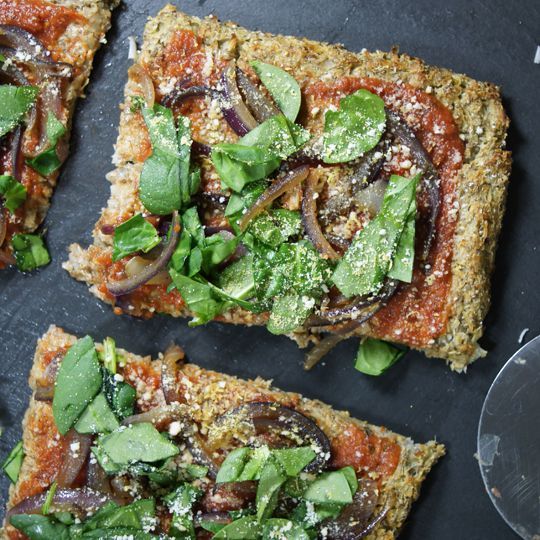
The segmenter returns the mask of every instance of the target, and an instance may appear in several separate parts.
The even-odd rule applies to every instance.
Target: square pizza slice
[[[119,0],[0,0],[0,268],[16,263],[21,270],[28,271],[48,263],[49,257],[41,237],[34,233],[45,217],[61,166],[68,154],[68,134],[76,98],[81,96],[88,81],[94,55],[110,26],[111,10]]]
[[[24,419],[22,442],[3,465],[14,482],[10,492],[3,539],[24,539],[40,532],[39,538],[166,538],[265,539],[352,538],[391,539],[397,536],[428,472],[444,452],[444,447],[434,441],[418,445],[406,437],[355,419],[320,402],[277,389],[262,379],[243,380],[185,363],[183,351],[174,345],[154,360],[117,349],[112,338],[96,345],[90,336],[79,339],[54,326],[39,341],[30,378],[32,397]]]
[[[508,121],[502,107],[498,88],[424,63],[399,52],[352,53],[339,46],[252,31],[209,17],[202,20],[167,7],[147,23],[142,50],[129,72],[114,158],[115,170],[110,174],[111,196],[95,228],[93,245],[86,249],[74,244],[65,268],[77,279],[87,282],[96,296],[114,305],[117,311],[147,318],[156,312],[193,318],[192,325],[215,319],[243,325],[266,324],[272,333],[289,335],[303,347],[315,342],[311,364],[341,338],[358,335],[399,343],[445,360],[458,371],[485,353],[478,344],[489,302],[489,281],[502,217],[511,158],[504,146]]]

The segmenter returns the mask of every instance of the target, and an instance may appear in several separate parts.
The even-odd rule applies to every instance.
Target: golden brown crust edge
[[[365,422],[350,418],[347,412],[334,410],[329,406],[319,401],[306,399],[297,394],[284,392],[272,387],[270,382],[259,378],[255,380],[242,380],[235,377],[206,370],[192,364],[186,364],[182,371],[186,379],[199,381],[191,389],[189,396],[190,411],[198,422],[204,425],[239,401],[255,400],[257,396],[264,395],[283,402],[293,401],[328,433],[334,433],[352,422],[375,433],[396,438],[402,450],[400,462],[394,474],[384,482],[382,489],[385,500],[392,501],[390,509],[384,521],[368,538],[372,540],[388,540],[396,537],[405,522],[411,506],[418,496],[422,482],[432,467],[445,452],[444,446],[433,441],[423,444],[415,444],[409,438],[395,434],[383,428],[369,425]],[[51,405],[32,399],[23,421],[23,443],[26,454],[17,484],[10,487],[8,509],[17,498],[19,487],[29,479],[40,482],[44,491],[54,479],[54,474],[36,475],[43,449],[39,447],[38,439],[49,441],[53,448],[59,444],[52,423],[44,422],[48,429],[44,429],[41,421],[39,435],[32,428],[36,417],[52,420]],[[43,360],[46,354],[72,345],[77,338],[52,325],[38,343],[29,382],[33,391],[37,381],[43,373]],[[147,363],[152,361],[149,357],[145,358],[120,350],[128,363],[137,362]],[[148,388],[137,378],[137,394],[139,402],[149,399],[146,395]],[[158,403],[164,401],[160,391],[152,399]],[[8,538],[7,529],[0,532],[0,538]],[[158,366],[161,360],[153,360]]]
[[[142,56],[150,57],[162,49],[176,28],[186,28],[202,33],[208,40],[238,35],[238,49],[248,59],[274,45],[275,61],[298,77],[319,77],[368,76],[396,82],[400,81],[432,93],[451,110],[466,144],[465,164],[457,176],[458,221],[455,235],[451,286],[448,300],[450,315],[446,332],[427,347],[421,349],[426,355],[446,359],[453,369],[460,371],[484,353],[477,343],[482,333],[482,322],[489,306],[490,280],[498,234],[502,219],[510,166],[510,153],[503,150],[508,120],[502,107],[498,88],[440,68],[428,66],[422,61],[397,52],[351,53],[341,47],[298,38],[251,32],[230,23],[220,23],[214,18],[200,19],[177,12],[172,6],[167,6],[146,27]],[[63,266],[75,277],[92,285],[92,292],[102,300],[109,301],[98,289],[101,279],[93,262],[102,249],[110,249],[110,239],[101,234],[99,227],[101,220],[111,222],[113,216],[137,206],[135,186],[141,166],[130,161],[136,161],[137,137],[133,137],[134,125],[124,105],[114,160],[118,168],[108,176],[113,185],[111,200],[94,232],[95,243],[87,253],[76,244],[70,247],[70,260]],[[259,320],[251,314],[238,310],[224,315],[224,320],[237,324],[259,324]],[[302,332],[291,336],[302,346],[309,344],[309,338]],[[375,335],[367,323],[357,331],[359,335]],[[186,316],[190,314],[171,308],[173,316]],[[126,96],[133,92],[133,85],[126,85]],[[375,336],[395,341],[397,336]],[[288,54],[280,56],[279,49],[286,50]]]

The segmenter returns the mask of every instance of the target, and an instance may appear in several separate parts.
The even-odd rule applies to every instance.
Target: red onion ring
[[[53,511],[68,511],[80,518],[86,518],[89,514],[93,513],[113,499],[107,495],[85,488],[70,489],[62,488],[58,488],[52,500],[51,507]],[[26,498],[10,509],[6,514],[6,520],[8,523],[11,516],[21,514],[37,514],[41,513],[43,505],[48,495],[47,491],[43,493]]]
[[[197,85],[199,86],[184,87],[182,83],[176,85],[173,90],[164,96],[161,101],[162,105],[169,108],[183,104],[187,100],[191,98],[208,96],[212,99],[220,100],[221,101],[223,97],[219,91],[207,86]]]
[[[111,496],[113,495],[113,493],[108,476],[97,460],[90,459],[88,463],[86,482],[86,487],[92,490]]]
[[[249,222],[282,195],[287,191],[301,184],[307,177],[309,173],[309,168],[306,164],[297,168],[291,170],[283,176],[273,181],[269,188],[260,196],[242,218],[239,225],[241,230],[245,230]]]
[[[328,259],[337,259],[339,256],[324,235],[318,220],[317,213],[317,203],[316,198],[318,194],[315,189],[316,180],[312,175],[308,175],[305,185],[302,202],[302,220],[306,234],[314,246],[321,255]]]
[[[24,162],[21,150],[23,130],[20,124],[14,131],[12,135],[11,146],[10,150],[11,168],[11,174],[18,182],[22,182],[22,173]]]
[[[183,350],[177,345],[171,345],[165,352],[162,360],[161,369],[161,388],[163,392],[166,404],[177,403],[185,403],[185,397],[180,391],[177,379],[178,368],[182,366],[184,362],[185,354]]]
[[[259,125],[244,102],[237,85],[235,64],[232,62],[224,69],[221,77],[221,81],[224,91],[224,102],[222,106],[222,113],[232,129],[240,136],[246,135],[250,131]]]
[[[245,102],[255,118],[257,122],[261,123],[270,118],[281,113],[281,112],[275,104],[265,96],[263,92],[255,85],[241,69],[237,67],[236,70],[236,80],[238,88],[243,94],[245,98]]]
[[[141,87],[146,104],[146,107],[151,108],[154,106],[155,100],[155,90],[153,82],[147,70],[141,65],[135,62],[128,70],[128,77]]]
[[[92,442],[92,435],[79,434],[73,427],[65,436],[65,441],[66,447],[62,462],[56,481],[59,487],[64,488],[72,487],[78,476],[85,464],[89,455]]]
[[[156,407],[145,412],[127,417],[122,421],[122,425],[127,426],[140,423],[152,423],[158,431],[162,431],[166,429],[170,423],[179,418],[183,417],[181,408],[177,402],[169,405]]]
[[[119,281],[108,281],[106,284],[108,291],[115,296],[123,296],[133,291],[150,280],[163,269],[164,269],[173,254],[177,244],[179,235],[179,216],[178,211],[174,211],[171,223],[171,233],[168,241],[163,247],[160,255],[139,274]]]
[[[31,33],[17,26],[8,25],[4,24],[0,24],[0,45],[21,51],[25,54],[44,62],[52,62],[51,55],[48,49],[44,46],[42,42]]]
[[[304,370],[310,370],[325,356],[336,346],[342,341],[346,339],[346,336],[335,334],[331,334],[321,339],[319,343],[315,345],[306,353],[304,363]]]

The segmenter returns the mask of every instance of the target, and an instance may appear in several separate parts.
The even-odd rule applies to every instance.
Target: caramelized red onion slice
[[[180,367],[184,364],[185,354],[181,347],[177,345],[171,345],[165,352],[162,360],[161,369],[161,388],[163,392],[166,404],[170,404],[175,402],[180,403],[185,403],[185,396],[180,392],[177,376],[179,367]]]
[[[309,166],[304,165],[291,170],[281,177],[274,180],[270,186],[255,202],[242,218],[240,222],[240,227],[243,231],[252,219],[262,212],[265,208],[269,206],[278,198],[286,192],[301,184],[307,177],[309,173]]]
[[[66,434],[65,451],[58,475],[57,474],[56,481],[59,487],[67,488],[72,487],[84,466],[89,455],[92,442],[92,436],[80,434],[73,428]]]
[[[220,511],[215,511],[213,512],[209,512],[198,514],[195,518],[195,523],[196,527],[202,527],[202,523],[211,523],[217,525],[226,525],[232,523],[232,518],[228,512]]]
[[[316,453],[316,457],[313,462],[306,467],[306,472],[313,472],[322,470],[331,457],[331,448],[328,438],[315,422],[301,413],[293,409],[274,402],[251,402],[242,405],[224,414],[216,420],[216,424],[229,426],[234,423],[230,419],[237,419],[240,423],[247,420],[252,423],[256,436],[262,436],[276,434],[293,442],[296,447],[300,444],[312,446]]]
[[[337,345],[346,338],[346,336],[335,334],[330,334],[322,339],[307,352],[305,356],[304,367],[307,371],[311,369]]]
[[[219,469],[219,463],[212,457],[211,453],[197,432],[194,432],[184,439],[186,447],[190,452],[196,464],[204,466],[208,468],[208,472],[207,474],[210,478],[215,479]]]
[[[103,506],[112,499],[110,496],[87,488],[68,489],[66,488],[58,488],[52,500],[51,510],[55,512],[66,511],[71,513],[80,518],[86,518],[89,514],[93,513]],[[38,514],[42,512],[42,508],[47,496],[47,491],[43,493],[26,498],[9,510],[6,514],[6,522],[14,515],[25,514]]]
[[[212,99],[220,100],[221,102],[223,96],[219,91],[207,86],[198,85],[189,87],[184,87],[184,83],[176,85],[173,90],[164,96],[161,101],[163,105],[169,108],[183,104],[186,101],[191,98],[208,96]]]
[[[116,296],[120,296],[125,295],[135,290],[142,285],[146,283],[164,269],[169,261],[177,245],[179,234],[179,214],[175,210],[171,223],[171,233],[169,239],[162,249],[161,253],[156,259],[137,275],[118,281],[108,281],[106,285],[109,292]]]
[[[358,540],[367,536],[382,520],[386,515],[389,507],[385,507],[378,515],[373,516],[379,500],[379,496],[377,486],[375,482],[367,478],[359,479],[359,486],[352,503],[345,507],[337,518],[323,523],[327,528],[329,537],[336,540]]]
[[[17,26],[8,25],[4,24],[0,24],[0,45],[21,51],[21,52],[34,58],[46,62],[52,62],[51,56],[48,50],[39,39],[29,32]]]
[[[57,77],[69,79],[73,74],[72,66],[65,63],[49,61],[44,61],[37,58],[22,54],[13,48],[0,46],[0,54],[5,58],[18,65],[22,65],[29,69],[40,79],[47,77]]]
[[[7,232],[7,220],[5,212],[4,203],[2,198],[0,198],[0,247],[1,247],[5,240],[5,239]]]
[[[154,84],[147,70],[142,65],[135,63],[128,69],[128,74],[129,78],[139,85],[148,108],[153,108],[155,101],[155,91]]]
[[[253,116],[245,104],[238,88],[236,77],[236,67],[234,62],[231,62],[223,71],[221,78],[221,82],[224,90],[224,101],[222,107],[222,112],[226,120],[232,129],[240,136],[246,135],[248,132],[257,127],[258,123]]]
[[[111,496],[113,495],[113,493],[108,475],[101,466],[97,460],[90,459],[88,463],[86,482],[86,487],[92,490]]]
[[[127,426],[142,423],[152,423],[158,431],[164,431],[169,425],[173,421],[183,417],[181,408],[177,402],[169,405],[156,407],[145,412],[127,417],[122,421],[122,425]]]
[[[63,354],[57,354],[45,368],[43,375],[36,385],[36,389],[34,393],[34,399],[41,401],[52,401],[54,396],[55,382],[60,363],[63,357]]]
[[[315,188],[316,180],[312,175],[308,175],[305,185],[302,202],[302,220],[306,234],[320,254],[327,259],[336,259],[340,257],[323,234],[317,215],[317,200],[318,194]]]
[[[257,481],[243,481],[236,482],[217,484],[210,490],[206,493],[201,502],[202,507],[212,513],[236,510],[240,510],[246,507],[251,502],[255,500],[257,489]]]
[[[244,96],[248,107],[253,114],[257,122],[261,123],[281,112],[273,102],[267,98],[264,94],[249,78],[238,66],[236,69],[236,79],[238,88]]]

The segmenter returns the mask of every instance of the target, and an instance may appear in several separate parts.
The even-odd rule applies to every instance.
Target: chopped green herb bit
[[[366,338],[360,345],[358,351],[355,363],[355,368],[362,373],[373,376],[379,376],[398,361],[404,355],[406,351],[398,348],[386,342],[379,340],[370,338]]]
[[[113,243],[113,261],[117,261],[133,253],[138,252],[146,253],[155,247],[161,242],[157,231],[154,226],[150,223],[140,214],[137,214],[132,217],[117,227],[114,232]]]
[[[13,214],[17,208],[18,208],[23,204],[26,199],[27,193],[26,188],[13,177],[8,175],[0,175],[0,194],[4,200],[5,207]]]
[[[2,464],[2,468],[4,472],[8,477],[13,484],[17,481],[24,457],[23,442],[19,441]]]
[[[385,129],[386,116],[382,99],[369,91],[361,89],[340,100],[340,107],[338,111],[329,110],[326,112],[323,139],[323,158],[326,163],[339,163],[351,161],[375,147],[379,141]]]
[[[117,360],[116,347],[115,340],[110,337],[106,337],[103,343],[103,362],[104,366],[110,373],[115,374],[117,370]]]
[[[17,267],[24,272],[28,271],[32,271],[42,266],[47,265],[50,261],[50,256],[45,245],[42,237],[35,234],[24,234],[15,234],[12,239],[12,245],[14,252]]]
[[[58,486],[56,482],[57,481],[53,482],[49,489],[47,493],[47,495],[42,507],[41,512],[44,516],[50,513],[50,508],[54,499],[55,494]]]
[[[56,147],[60,139],[65,135],[67,131],[64,125],[56,117],[53,113],[49,112],[47,118],[46,131],[49,147],[35,157],[25,162],[43,176],[48,176],[57,170],[61,166],[62,162],[56,151]]]

